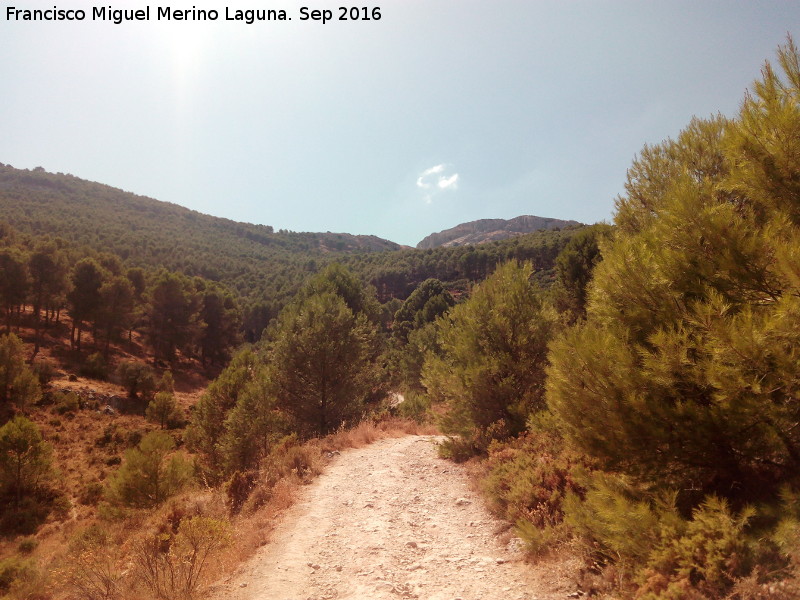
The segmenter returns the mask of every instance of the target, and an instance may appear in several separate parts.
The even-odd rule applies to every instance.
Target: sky
[[[341,2],[284,0],[175,3],[141,0],[105,4],[75,0],[40,2],[3,0],[0,4],[0,162],[17,167],[62,172],[221,217],[295,231],[327,231],[374,235],[413,246],[428,234],[479,218],[508,218],[528,214],[592,223],[612,220],[616,195],[623,193],[626,170],[643,146],[677,136],[693,116],[735,115],[745,92],[789,33],[800,39],[800,1],[709,1],[379,0],[355,4],[374,19],[339,20]],[[86,10],[84,21],[26,21],[11,9]],[[92,19],[92,8],[143,10],[150,6],[150,19],[120,23]],[[218,10],[218,20],[157,20],[157,8]],[[225,14],[252,8],[284,10],[289,21],[228,21]],[[326,9],[332,12],[328,22],[301,17]]]

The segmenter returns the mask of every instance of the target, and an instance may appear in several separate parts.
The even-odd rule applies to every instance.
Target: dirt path
[[[379,441],[364,448],[344,452],[332,462],[325,473],[309,486],[275,531],[270,542],[217,591],[218,600],[308,600],[353,599],[376,600],[410,598],[433,600],[524,600],[564,598],[575,589],[554,569],[521,564],[522,556],[512,543],[503,546],[496,535],[499,524],[485,511],[478,496],[470,490],[463,469],[437,457],[433,437],[411,436]]]

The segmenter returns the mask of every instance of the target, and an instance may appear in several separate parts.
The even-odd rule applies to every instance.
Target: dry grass
[[[330,452],[353,448],[360,448],[370,444],[380,439],[401,437],[407,435],[434,435],[440,432],[432,425],[422,425],[410,419],[393,417],[379,421],[365,420],[354,427],[347,429],[342,429],[319,440],[323,452]]]

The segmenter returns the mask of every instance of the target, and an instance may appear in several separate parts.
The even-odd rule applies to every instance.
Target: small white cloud
[[[449,177],[440,177],[438,184],[439,189],[457,189],[459,175],[456,173]]]
[[[427,169],[420,174],[416,182],[417,187],[424,190],[434,190],[433,192],[426,194],[424,198],[426,203],[432,203],[434,195],[440,191],[453,191],[457,189],[459,178],[459,173],[448,174],[444,172],[448,170],[444,164],[439,164]]]
[[[430,168],[426,170],[418,177],[417,182],[417,186],[423,189],[429,189],[433,185],[428,181],[433,178],[431,176],[444,172],[444,165],[440,164]]]

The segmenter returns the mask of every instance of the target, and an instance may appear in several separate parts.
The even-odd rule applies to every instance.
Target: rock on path
[[[470,488],[462,468],[436,456],[435,438],[428,436],[408,436],[378,441],[366,447],[343,452],[314,483],[307,487],[276,529],[270,541],[225,584],[216,596],[220,600],[298,600],[419,598],[429,600],[524,600],[564,598],[569,585],[554,579],[554,574],[522,563],[522,555],[510,545],[503,546],[495,534],[499,524],[486,511],[480,499]]]

